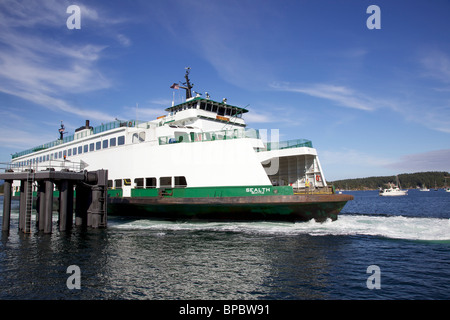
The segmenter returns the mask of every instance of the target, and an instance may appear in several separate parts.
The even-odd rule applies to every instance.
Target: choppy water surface
[[[422,192],[411,190],[408,196],[392,198],[379,197],[376,192],[352,192],[356,199],[348,203],[337,221],[296,223],[255,222],[251,223],[167,222],[142,219],[137,220],[109,217],[108,229],[83,231],[76,229],[70,232],[61,233],[55,229],[52,235],[36,233],[24,235],[17,232],[18,212],[13,209],[10,235],[3,234],[0,246],[0,299],[253,299],[450,299],[450,193],[439,191]],[[69,290],[66,282],[70,274],[65,272],[70,265],[79,266],[81,289]],[[373,265],[379,266],[380,289],[369,289],[366,282],[371,275],[366,269]]]

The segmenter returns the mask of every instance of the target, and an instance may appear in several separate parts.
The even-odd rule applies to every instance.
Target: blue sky
[[[215,101],[226,97],[230,104],[246,107],[250,110],[246,118],[249,127],[260,129],[280,129],[280,140],[303,138],[311,140],[317,149],[326,178],[330,180],[423,171],[450,170],[450,1],[310,0],[300,1],[232,0],[90,1],[20,1],[1,0],[0,8],[0,162],[10,162],[10,154],[56,139],[61,119],[70,133],[90,119],[93,126],[119,118],[151,120],[162,114],[172,101],[171,83],[183,80],[185,66],[190,66],[194,91],[208,92]],[[369,29],[365,23],[370,16],[366,11],[373,3],[380,8],[381,29]],[[66,23],[71,14],[66,12],[69,5],[80,6],[81,29],[68,29]],[[180,102],[182,92],[177,92],[176,99]]]

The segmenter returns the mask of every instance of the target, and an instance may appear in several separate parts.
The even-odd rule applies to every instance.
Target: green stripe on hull
[[[279,195],[294,195],[292,187],[288,186],[238,186],[236,187],[202,187],[180,188],[150,189],[131,189],[131,197],[155,197],[160,196],[178,198],[200,198],[223,197],[233,197],[256,196]],[[112,193],[113,189],[108,192]]]

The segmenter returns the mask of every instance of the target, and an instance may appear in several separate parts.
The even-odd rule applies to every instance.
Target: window
[[[118,145],[124,145],[125,143],[125,136],[121,136],[117,138],[118,142]]]
[[[122,180],[120,179],[116,179],[115,181],[114,179],[115,188],[118,189],[122,189]]]
[[[112,180],[108,180],[107,185],[108,183],[108,189],[112,189],[113,185],[113,181]]]
[[[124,179],[124,185],[127,186],[131,186],[131,179]]]
[[[94,143],[90,143],[89,147],[89,151],[94,151]]]
[[[78,149],[78,154],[82,154],[82,146],[79,146]]]
[[[218,110],[218,115],[223,116],[224,116],[225,112],[225,108],[223,107],[219,107]]]
[[[156,188],[157,184],[157,182],[156,178],[152,177],[150,178],[146,178],[146,188]]]
[[[73,148],[72,152],[74,156],[77,155],[77,148],[75,148],[77,147]]]
[[[186,178],[183,176],[176,176],[175,179],[175,188],[185,188],[187,185]]]
[[[103,149],[104,149],[108,148],[108,140],[103,140]]]
[[[206,108],[206,103],[204,102],[200,102],[200,109],[205,110]]]
[[[72,155],[72,149],[68,149],[67,151],[67,155],[70,156]]]
[[[96,150],[100,150],[101,148],[101,141],[97,141],[99,142],[96,142]]]
[[[135,188],[139,189],[144,188],[144,178],[136,178],[135,180],[134,178]]]
[[[62,151],[59,151],[58,156],[58,158],[62,158]]]
[[[84,145],[83,150],[84,148],[83,152],[86,153],[88,152],[88,145]]]
[[[160,187],[163,188],[171,188],[172,186],[172,177],[161,177],[160,180]]]
[[[110,141],[110,147],[116,146],[116,138],[114,137],[115,138],[111,138]]]

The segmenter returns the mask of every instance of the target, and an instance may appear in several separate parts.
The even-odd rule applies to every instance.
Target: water
[[[375,191],[351,192],[356,198],[347,204],[338,220],[334,222],[281,223],[267,222],[241,223],[165,222],[142,219],[138,220],[109,217],[108,229],[83,231],[76,229],[61,234],[56,228],[56,215],[53,234],[49,235],[37,233],[26,235],[17,232],[18,206],[13,204],[10,235],[3,234],[0,246],[0,299],[96,299],[170,300],[187,299],[250,300],[347,299],[450,299],[450,193],[439,191],[421,192],[412,189],[406,197],[380,198]],[[80,267],[80,289],[68,289],[67,280],[72,274],[66,270],[71,264]],[[367,268],[373,265],[379,266],[379,289],[368,289],[367,282],[372,273],[367,273]]]

